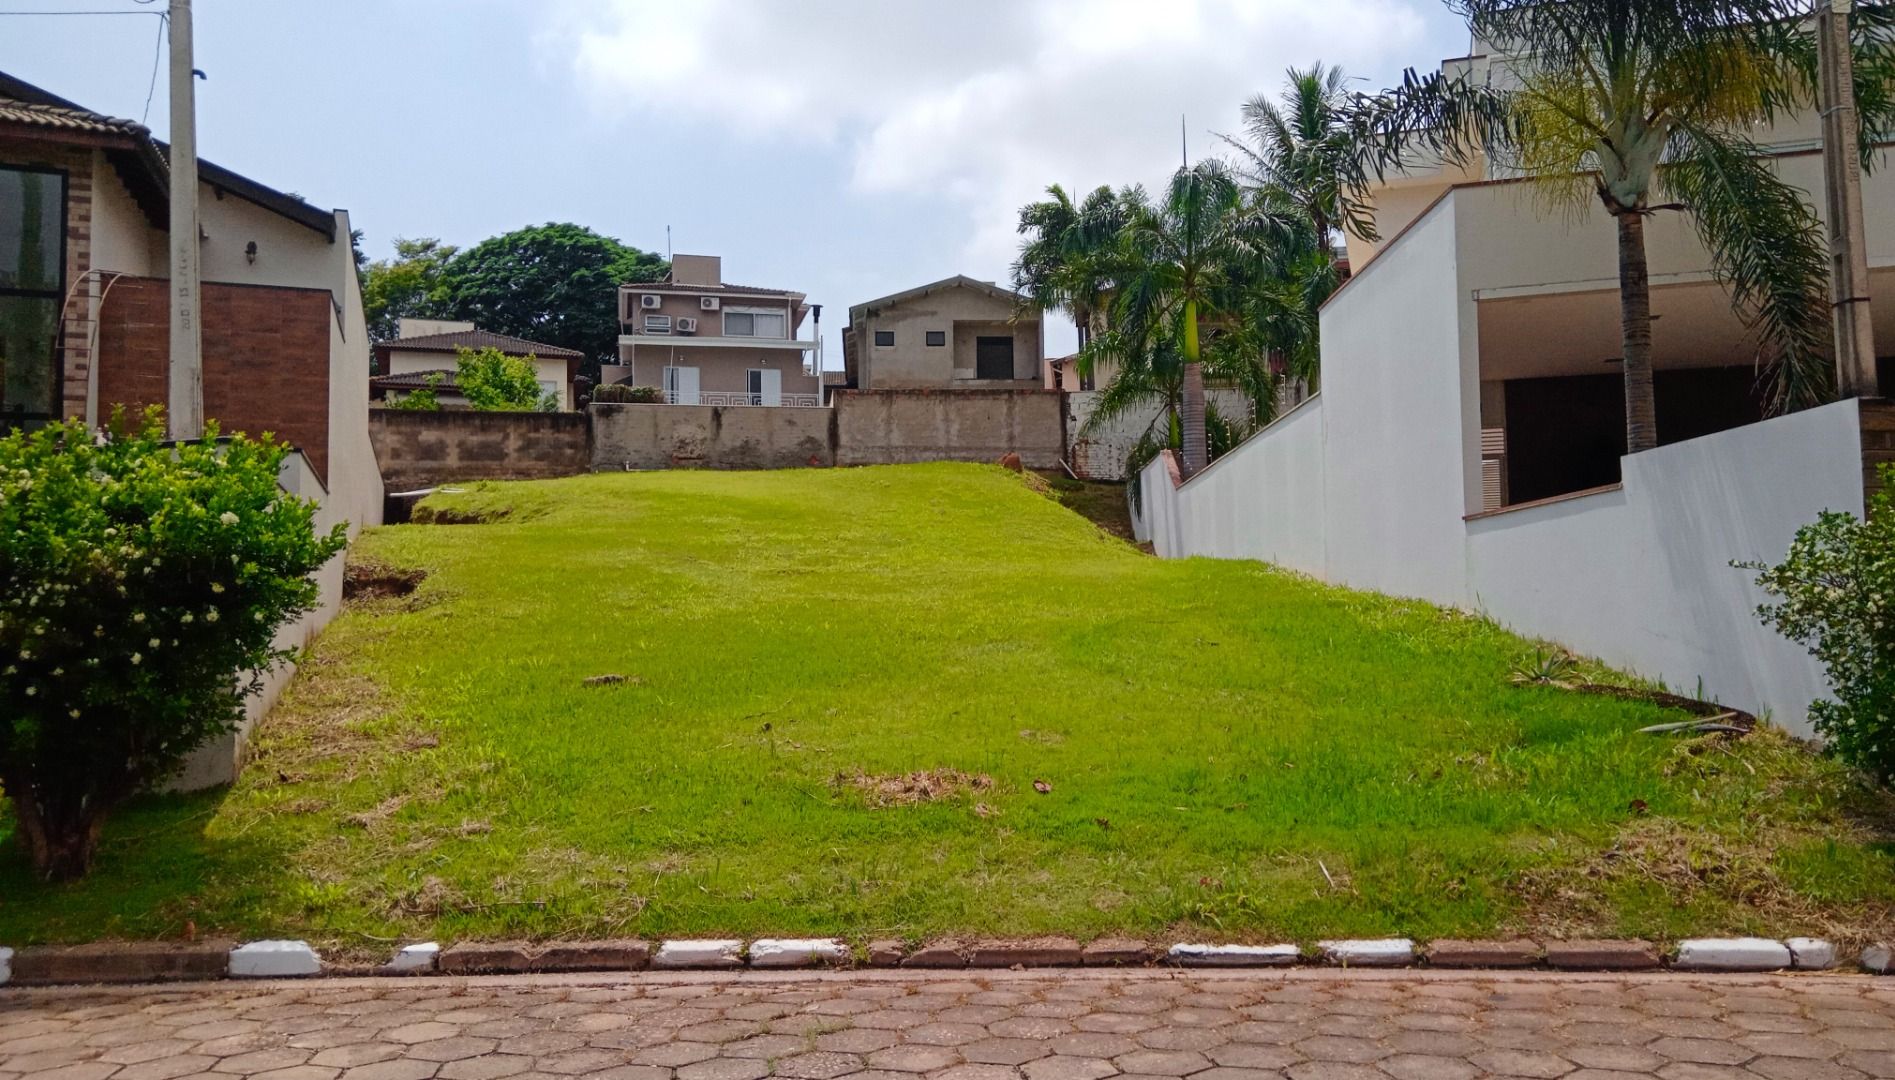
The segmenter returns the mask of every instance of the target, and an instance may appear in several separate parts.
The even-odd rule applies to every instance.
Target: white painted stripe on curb
[[[1707,939],[1689,939],[1680,943],[1673,967],[1679,970],[1698,971],[1771,971],[1792,967],[1791,950],[1780,941],[1758,938],[1711,938]]]
[[[838,939],[760,939],[751,943],[749,950],[750,966],[757,968],[790,968],[845,963],[851,956],[846,944]]]
[[[743,941],[736,939],[712,939],[708,940],[679,940],[662,942],[651,962],[653,968],[683,969],[688,968],[733,968],[742,966]]]
[[[1885,975],[1895,973],[1895,946],[1887,943],[1878,943],[1865,948],[1860,957],[1860,963],[1863,969],[1872,973]]]
[[[1807,937],[1794,937],[1784,942],[1790,952],[1792,965],[1796,970],[1826,970],[1835,966],[1838,954],[1835,945],[1827,940]]]
[[[396,972],[431,971],[437,968],[441,946],[435,942],[425,942],[404,946],[393,956],[387,966],[388,970]]]
[[[11,961],[14,955],[14,949],[7,947],[0,947],[0,985],[4,985],[11,980]]]
[[[247,943],[232,950],[229,957],[228,975],[233,978],[273,978],[307,976],[321,973],[321,962],[314,950],[305,942],[297,940],[272,940]]]
[[[1168,961],[1184,966],[1223,967],[1292,966],[1300,960],[1300,949],[1294,944],[1282,944],[1262,946],[1180,943],[1172,945],[1165,955]]]
[[[1412,964],[1415,960],[1416,952],[1414,942],[1406,938],[1389,939],[1352,939],[1326,940],[1318,943],[1324,959],[1332,963],[1350,967],[1394,967]]]

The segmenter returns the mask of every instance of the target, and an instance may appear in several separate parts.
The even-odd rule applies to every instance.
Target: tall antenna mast
[[[666,225],[667,247],[667,262],[673,260],[672,239],[672,226]]]
[[[1180,126],[1181,168],[1188,170],[1189,166],[1186,127],[1186,117],[1181,113]]]

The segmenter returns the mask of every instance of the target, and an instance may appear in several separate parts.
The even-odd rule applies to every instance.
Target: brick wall
[[[836,392],[832,397],[836,418],[837,464],[845,466],[947,460],[994,462],[1009,452],[1018,454],[1026,468],[1058,469],[1065,453],[1064,407],[1060,391],[981,389],[905,389]]]
[[[333,313],[330,293],[321,290],[206,283],[203,287],[203,375],[205,416],[218,421],[223,432],[257,435],[267,431],[302,450],[326,484],[328,479],[330,334]],[[99,342],[101,421],[117,403],[132,411],[165,401],[168,391],[168,287],[162,279],[122,277],[114,284],[101,310]]]
[[[1866,510],[1868,500],[1882,489],[1880,466],[1895,463],[1895,401],[1865,399],[1859,402]]]

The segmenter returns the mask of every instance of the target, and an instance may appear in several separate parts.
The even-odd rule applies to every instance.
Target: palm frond
[[[1832,399],[1831,329],[1827,301],[1827,250],[1819,220],[1799,191],[1776,176],[1755,145],[1736,137],[1691,126],[1680,126],[1673,140],[1669,160],[1659,174],[1666,191],[1685,204],[1701,241],[1711,253],[1715,274],[1730,285],[1739,313],[1764,334],[1774,354],[1768,362],[1769,401],[1772,412],[1793,411]]]

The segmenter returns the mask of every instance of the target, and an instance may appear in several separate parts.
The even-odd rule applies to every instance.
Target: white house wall
[[[1859,420],[1856,402],[1845,401],[1625,457],[1621,489],[1481,517],[1466,524],[1470,606],[1523,633],[1549,638],[1690,694],[1699,691],[1751,710],[1767,709],[1780,721],[1802,730],[1807,703],[1827,692],[1820,671],[1803,650],[1761,624],[1752,614],[1764,598],[1750,572],[1732,568],[1731,561],[1780,561],[1799,527],[1827,510],[1863,513]]]

